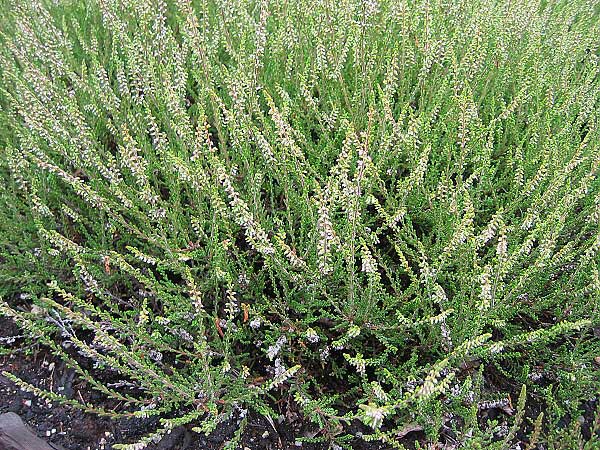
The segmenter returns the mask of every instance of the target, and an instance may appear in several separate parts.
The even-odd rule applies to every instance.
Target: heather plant
[[[370,430],[360,437],[403,449],[398,439],[412,429],[423,429],[429,442],[437,442],[443,429],[452,429],[456,447],[510,448],[525,423],[531,449],[540,441],[561,449],[554,425],[567,414],[577,418],[580,403],[598,395],[600,384],[594,358],[599,355],[600,238],[599,139],[600,79],[600,3],[589,0],[417,0],[300,0],[296,1],[240,0],[3,0],[0,35],[0,313],[13,319],[31,339],[64,360],[112,408],[46,391],[6,373],[21,388],[83,410],[113,417],[160,417],[159,428],[138,442],[114,447],[140,450],[181,424],[208,434],[226,420],[238,419],[239,429],[226,448],[236,448],[251,410],[275,419],[277,401],[318,427],[317,435],[302,440],[351,448],[351,424],[360,421]],[[516,411],[510,425],[480,420],[478,410],[489,404]],[[527,401],[547,406],[545,415],[528,416]]]

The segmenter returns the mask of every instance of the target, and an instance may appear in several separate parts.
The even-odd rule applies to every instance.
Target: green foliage
[[[42,391],[17,379],[22,388],[75,407],[115,417],[161,415],[160,427],[140,442],[119,447],[138,450],[184,423],[205,434],[233,416],[241,418],[240,429],[228,448],[236,447],[249,408],[271,417],[273,400],[284,400],[321,429],[314,440],[348,446],[348,426],[358,419],[373,433],[362,436],[401,448],[397,437],[421,428],[433,442],[451,417],[461,417],[454,425],[457,442],[469,448],[503,448],[516,441],[519,428],[531,422],[532,441],[544,442],[544,421],[574,413],[600,386],[594,359],[600,351],[593,329],[599,326],[600,166],[600,6],[592,1],[469,0],[367,1],[168,0],[4,1],[0,30],[0,314],[13,318],[26,334],[52,350],[103,396],[119,400],[119,411],[108,411]],[[498,372],[513,393],[527,384],[530,400],[548,404],[556,413],[527,417],[525,386],[512,424],[502,435],[500,423],[478,421],[478,404],[511,394],[490,382],[489,371]],[[119,377],[136,387],[130,393],[106,386],[102,377]],[[552,380],[550,386],[536,385],[541,376]]]

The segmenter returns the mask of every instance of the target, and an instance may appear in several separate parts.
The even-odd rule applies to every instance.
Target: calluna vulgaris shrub
[[[0,31],[0,286],[2,315],[10,317],[36,342],[50,348],[115,409],[48,392],[6,373],[25,390],[71,406],[109,416],[160,416],[159,428],[138,442],[114,447],[139,450],[183,423],[207,434],[228,419],[238,419],[240,428],[227,448],[235,448],[251,411],[277,418],[274,402],[281,400],[319,429],[312,442],[351,447],[351,421],[365,423],[362,439],[402,448],[396,439],[410,429],[422,428],[430,442],[437,442],[443,429],[452,428],[457,446],[509,448],[521,426],[531,429],[530,449],[540,440],[559,446],[554,427],[560,417],[577,417],[580,404],[598,394],[599,317],[600,2],[579,0],[300,0],[296,1],[218,0],[3,0]],[[479,420],[478,409],[495,402],[506,409],[512,392],[516,414],[509,424]],[[549,408],[544,416],[526,417],[525,399]],[[527,385],[517,406],[515,394]]]

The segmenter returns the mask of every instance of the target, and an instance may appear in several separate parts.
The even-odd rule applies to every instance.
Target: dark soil
[[[91,394],[84,383],[77,380],[72,370],[42,348],[31,348],[26,352],[21,349],[8,355],[0,356],[0,413],[11,412],[17,413],[35,433],[51,444],[58,444],[66,450],[110,450],[115,443],[133,442],[156,429],[158,422],[157,418],[143,419],[123,419],[113,420],[52,403],[21,390],[10,380],[1,374],[6,371],[37,387],[74,398],[89,399]],[[296,442],[296,438],[316,436],[314,427],[295,418],[272,423],[260,415],[250,412],[247,426],[242,439],[242,450],[274,449],[324,450],[328,448],[328,444],[312,444]],[[237,428],[236,419],[221,425],[218,429],[208,436],[191,431],[191,427],[180,427],[174,430],[157,444],[148,446],[148,450],[220,450],[233,436]],[[19,335],[19,329],[9,320],[0,316],[0,339]],[[358,450],[383,450],[389,448],[380,443],[368,443],[357,439],[351,447]],[[18,337],[11,346],[17,349],[24,344]],[[357,423],[355,432],[366,431]],[[99,406],[111,406],[96,402]]]

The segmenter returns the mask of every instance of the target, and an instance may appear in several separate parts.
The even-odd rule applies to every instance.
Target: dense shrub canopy
[[[599,193],[600,5],[595,1],[467,0],[298,0],[105,0],[75,1],[1,1],[5,14],[0,23],[0,309],[35,339],[66,360],[91,387],[120,402],[115,411],[50,394],[15,379],[22,387],[71,405],[109,415],[161,415],[160,429],[136,445],[122,447],[136,450],[176,426],[189,423],[206,433],[231,416],[242,417],[248,408],[275,417],[272,402],[280,399],[320,427],[314,440],[348,445],[348,423],[358,418],[370,429],[362,438],[394,443],[408,424],[419,424],[433,443],[443,426],[455,428],[456,442],[508,446],[515,438],[516,426],[503,435],[495,424],[476,421],[481,401],[500,401],[527,384],[530,395],[550,408],[546,423],[576,409],[600,387],[593,360],[600,352],[592,330],[599,320]],[[102,381],[117,374],[132,388],[110,388]]]

